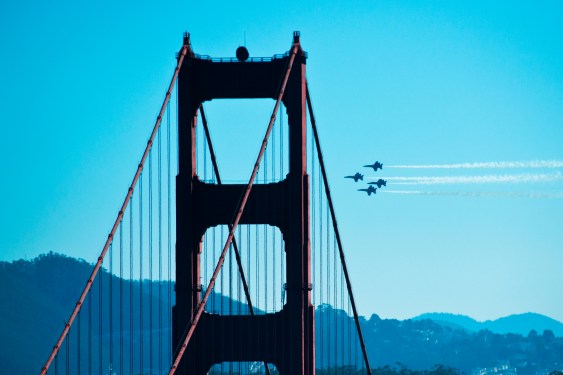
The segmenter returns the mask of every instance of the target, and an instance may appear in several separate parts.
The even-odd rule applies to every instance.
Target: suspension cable
[[[123,303],[123,262],[123,222],[121,219],[119,229],[119,250],[120,264],[119,279],[120,277],[119,286],[120,290],[119,297],[120,301],[119,306],[119,318],[120,322],[119,327],[120,327],[119,334],[120,347],[119,351],[120,357],[120,362],[119,367],[121,375],[124,373],[123,368],[123,346],[124,348],[123,339]]]
[[[133,293],[134,281],[133,277],[134,263],[134,211],[133,202],[132,200],[129,209],[129,333],[130,331],[129,344],[130,372],[133,373],[134,363],[133,343],[134,335],[133,304],[134,298]]]
[[[272,115],[268,126],[255,164],[249,181],[241,199],[226,242],[205,294],[199,305],[195,316],[192,322],[180,349],[169,372],[169,375],[174,374],[189,342],[201,315],[202,314],[218,274],[222,267],[226,253],[229,248],[234,236],[234,232],[239,223],[243,213],[259,167],[262,156],[266,147],[269,136],[275,120],[277,111],[281,102],[297,50],[298,45],[293,43],[288,62]]]
[[[94,373],[92,371],[92,294],[88,292],[88,347],[88,373],[90,374]]]
[[[166,128],[167,138],[167,142],[166,146],[167,150],[167,180],[166,184],[167,192],[167,238],[167,312],[168,326],[172,325],[172,278],[171,274],[172,254],[172,246],[171,235],[172,237],[171,224],[172,221],[171,216],[171,158],[171,127],[170,104],[169,100],[167,107],[167,124]],[[169,330],[168,344],[167,348],[169,357],[168,360],[171,360],[172,350],[172,330]]]
[[[103,344],[102,340],[103,330],[103,314],[102,310],[103,304],[103,270],[102,273],[98,279],[98,284],[99,288],[98,295],[98,331],[99,339],[98,346],[99,354],[98,352],[99,366],[99,374],[102,375],[103,367]]]
[[[159,374],[162,374],[162,330],[163,326],[162,311],[162,129],[158,133],[158,206],[158,319],[159,333],[158,338],[159,348],[158,352],[159,364]]]
[[[352,307],[353,313],[363,355],[367,373],[371,375],[372,373],[366,348],[365,343],[360,324],[352,289],[352,287],[348,272],[340,236],[333,204],[329,186],[321,148],[320,145],[318,134],[310,97],[308,85],[306,87],[306,93],[307,103],[311,121],[313,133],[317,147],[317,152],[327,198],[330,210],[334,230],[338,246],[340,258]]]
[[[113,364],[113,244],[111,244],[109,252],[109,332],[109,354],[110,368]]]
[[[106,253],[112,241],[116,231],[123,216],[123,214],[129,203],[131,196],[143,167],[145,161],[161,122],[165,109],[178,75],[188,49],[188,44],[182,46],[179,56],[177,64],[162,106],[150,137],[136,172],[132,182],[129,188],[124,201],[100,255],[86,284],[63,330],[42,369],[39,375],[45,375],[67,334],[76,317],[77,314],[85,299],[90,287],[98,272],[101,266]]]
[[[143,309],[143,176],[141,175],[139,182],[139,234],[138,232],[139,238],[139,338],[139,352],[140,356],[139,361],[141,374],[143,371],[144,363],[143,358],[144,360],[144,344]]]
[[[67,333],[66,348],[66,359],[65,357],[66,363],[66,374],[69,374],[70,372],[70,345],[69,340],[70,342],[69,336],[70,338],[70,333],[71,332]]]
[[[78,322],[77,323],[77,329],[78,327],[77,334],[77,375],[80,375],[81,371],[81,310],[79,310],[77,317]]]

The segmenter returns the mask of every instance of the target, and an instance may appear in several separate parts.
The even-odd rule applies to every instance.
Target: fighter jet
[[[364,176],[358,172],[358,173],[354,174],[356,175],[350,176],[345,176],[345,178],[349,178],[354,179],[355,182],[358,182],[358,180],[362,180],[363,182],[363,178]]]
[[[374,182],[370,182],[367,184],[372,185],[377,185],[379,189],[380,188],[383,186],[386,186],[386,180],[380,179],[378,181]]]
[[[375,172],[379,169],[381,169],[383,168],[383,164],[377,161],[372,165],[364,165],[364,167],[366,167],[373,168]]]
[[[373,187],[373,185],[371,185],[366,189],[358,189],[358,191],[366,191],[369,197],[372,193],[375,194],[376,194],[376,192],[377,188]]]

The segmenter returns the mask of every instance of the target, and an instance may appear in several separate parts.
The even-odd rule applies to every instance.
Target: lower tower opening
[[[286,299],[284,284],[286,283],[285,246],[282,234],[278,227],[262,224],[255,225],[239,225],[236,230],[234,240],[226,256],[225,261],[216,281],[215,286],[206,306],[205,311],[212,314],[227,315],[251,315],[250,310],[235,254],[235,244],[240,255],[240,259],[255,315],[260,315],[278,312],[282,309]],[[201,258],[201,273],[202,297],[205,292],[217,263],[221,251],[229,234],[228,226],[222,225],[208,229],[203,237]]]

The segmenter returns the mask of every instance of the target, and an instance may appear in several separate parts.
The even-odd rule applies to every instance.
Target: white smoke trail
[[[405,191],[399,190],[382,190],[381,193],[388,194],[415,195],[447,196],[481,197],[498,197],[521,198],[563,198],[563,193],[541,193],[519,192],[444,192],[422,191],[413,191],[409,190]]]
[[[522,162],[512,161],[486,162],[467,163],[447,164],[408,165],[397,165],[385,166],[385,168],[398,168],[421,169],[464,169],[487,168],[495,169],[514,168],[563,168],[563,161],[551,160],[539,160],[535,161],[526,161]]]
[[[377,179],[381,178],[388,181],[388,185],[426,185],[449,184],[474,184],[497,183],[529,183],[548,182],[563,181],[563,175],[559,172],[548,174],[520,174],[498,175],[455,176],[420,176],[406,177],[402,176],[394,177],[367,177],[367,179]]]

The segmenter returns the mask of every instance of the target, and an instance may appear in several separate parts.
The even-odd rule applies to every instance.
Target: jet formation
[[[370,197],[373,193],[375,195],[378,188],[381,188],[382,186],[386,186],[387,181],[380,178],[377,181],[368,183],[368,188],[358,189],[358,191],[365,191]],[[358,182],[359,180],[363,180],[364,175],[358,172],[353,175],[346,176],[343,178],[349,178],[354,180],[354,182]],[[363,165],[366,167],[373,168],[375,172],[379,169],[383,169],[383,164],[377,161],[373,164]],[[376,184],[377,188],[374,186]]]

